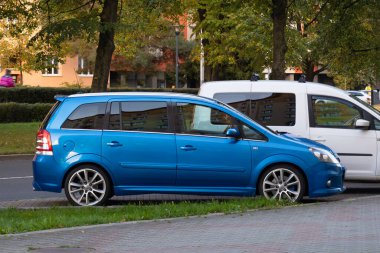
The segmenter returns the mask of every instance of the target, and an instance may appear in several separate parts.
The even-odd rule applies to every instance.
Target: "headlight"
[[[333,154],[326,150],[319,148],[309,148],[310,152],[312,152],[315,157],[322,162],[331,163],[339,164],[339,162],[335,156]]]

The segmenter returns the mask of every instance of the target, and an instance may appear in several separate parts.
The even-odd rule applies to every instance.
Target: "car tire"
[[[304,177],[299,171],[296,167],[286,164],[281,164],[270,167],[264,171],[260,179],[258,186],[259,190],[259,194],[263,196],[268,199],[287,200],[293,202],[297,202],[301,201],[306,191],[306,182]]]
[[[97,206],[104,205],[107,201],[111,194],[111,184],[109,179],[107,175],[103,170],[98,167],[94,165],[82,165],[73,169],[67,176],[64,185],[65,193],[68,200],[72,205],[81,206]]]

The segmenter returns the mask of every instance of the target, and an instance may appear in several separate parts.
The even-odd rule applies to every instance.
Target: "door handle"
[[[196,148],[191,145],[187,145],[180,147],[181,150],[188,151],[193,151],[198,149]]]
[[[116,141],[113,141],[109,142],[105,145],[112,147],[117,147],[122,146],[122,144]]]
[[[313,141],[320,142],[326,142],[326,139],[324,139],[321,137],[317,137],[316,139],[312,139]]]

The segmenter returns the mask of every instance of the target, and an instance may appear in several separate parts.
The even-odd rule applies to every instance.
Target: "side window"
[[[259,132],[256,130],[244,124],[242,126],[243,134],[244,138],[252,140],[267,140],[267,138]]]
[[[121,130],[120,106],[120,102],[112,102],[111,105],[111,109],[109,117],[109,120],[108,129],[113,130]]]
[[[113,102],[111,105],[111,109],[109,125],[109,129],[114,130],[136,131],[155,132],[168,132],[168,119],[167,104],[166,102],[144,101],[143,102],[137,101],[130,102]]]
[[[374,118],[374,125],[376,130],[380,130],[380,121]]]
[[[311,126],[320,127],[348,128],[355,128],[354,123],[355,125],[356,120],[362,118],[362,113],[355,106],[348,102],[344,102],[334,98],[315,96],[311,96],[312,111],[312,119]]]
[[[78,107],[74,111],[66,120],[63,124],[61,128],[78,129],[102,129],[104,120],[106,107],[106,103],[92,103],[88,104],[83,104]]]
[[[216,136],[225,136],[225,132],[230,126],[234,124],[234,119],[229,115],[221,111],[205,106],[188,103],[178,103],[176,109],[177,107],[176,120],[176,128],[177,132],[187,134],[201,135]]]
[[[257,92],[251,93],[248,92],[244,93],[215,93],[214,98],[222,101],[234,107],[238,110],[244,113],[256,121],[262,124],[272,126],[294,126],[296,121],[296,103],[295,94],[291,93],[269,93]]]

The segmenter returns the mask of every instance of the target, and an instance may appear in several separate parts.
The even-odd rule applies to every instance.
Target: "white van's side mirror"
[[[357,121],[356,119],[355,126],[357,128],[364,129],[368,129],[370,125],[370,122],[366,120],[362,119],[358,119]]]

